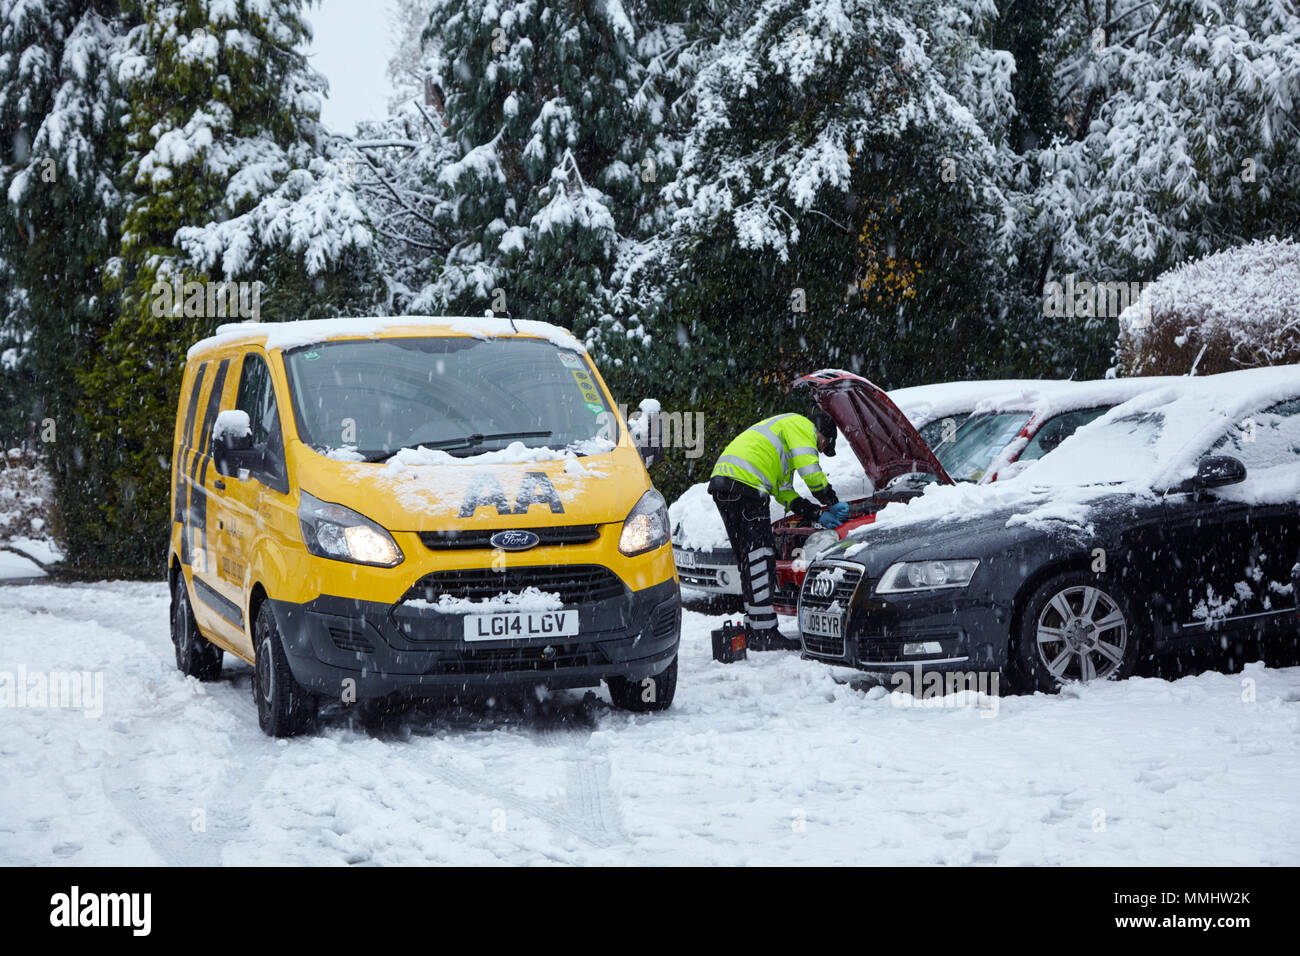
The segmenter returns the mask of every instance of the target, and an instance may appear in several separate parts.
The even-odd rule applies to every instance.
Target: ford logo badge
[[[539,544],[540,538],[536,533],[525,530],[510,530],[496,533],[490,539],[490,543],[493,548],[506,551],[520,551],[532,548]]]

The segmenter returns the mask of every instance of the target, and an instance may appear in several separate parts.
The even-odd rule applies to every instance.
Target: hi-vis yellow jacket
[[[731,441],[717,461],[711,477],[725,476],[772,495],[781,504],[786,506],[799,497],[792,486],[793,475],[797,472],[811,491],[820,498],[830,487],[828,479],[821,470],[816,445],[816,432],[813,423],[806,417],[793,413],[774,416],[755,424]]]

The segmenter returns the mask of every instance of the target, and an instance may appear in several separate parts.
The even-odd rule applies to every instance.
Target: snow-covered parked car
[[[707,489],[707,481],[693,484],[669,508],[674,554],[682,585],[716,595],[740,595],[739,572],[720,517]],[[964,422],[979,404],[992,397],[1052,386],[1047,380],[994,380],[951,382],[901,388],[889,392],[889,397],[942,460],[945,448],[951,444]],[[837,494],[845,500],[865,498],[873,493],[860,462],[841,430],[837,440],[838,455],[822,455],[821,464]],[[772,521],[784,520],[788,513],[775,501],[770,502]],[[796,475],[796,490],[806,497],[812,497]]]
[[[985,399],[972,412],[944,454],[944,462],[954,480],[986,484],[1013,476],[1052,450],[1079,428],[1121,403],[1153,389],[1180,383],[1181,377],[1147,377],[1042,383],[1017,391],[1011,391]]]
[[[1148,390],[1182,381],[1174,376],[1075,382],[1071,381],[1034,382],[981,401],[957,430],[953,439],[937,447],[937,456],[952,480],[983,484],[1012,478],[1058,445],[1074,431],[1116,405]],[[776,610],[782,614],[793,615],[808,564],[860,526],[874,522],[877,509],[872,507],[832,531],[786,519],[776,528],[777,574]]]
[[[810,566],[799,596],[799,621],[805,656],[871,671],[994,671],[1028,689],[1052,690],[1064,682],[1125,677],[1141,658],[1251,639],[1294,641],[1297,624],[1292,564],[1300,544],[1300,367],[1288,366],[1182,379],[1117,406],[1061,443],[1020,480],[983,487],[932,485],[905,507],[891,505]]]

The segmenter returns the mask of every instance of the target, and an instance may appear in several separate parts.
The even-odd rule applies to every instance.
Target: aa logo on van
[[[552,514],[564,514],[564,507],[548,476],[543,472],[526,472],[512,508],[494,473],[484,472],[473,477],[459,512],[461,518],[472,518],[480,507],[494,506],[499,515],[525,515],[534,504],[547,504]]]
[[[498,549],[506,551],[523,551],[536,546],[541,540],[535,532],[524,530],[509,530],[496,533],[489,540],[492,547]]]

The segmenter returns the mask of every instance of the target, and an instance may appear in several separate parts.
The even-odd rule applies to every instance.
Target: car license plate
[[[804,632],[816,636],[838,638],[842,636],[843,622],[843,614],[839,613],[813,610],[804,610],[801,628]]]
[[[471,615],[464,616],[464,638],[467,642],[561,637],[578,635],[579,631],[579,612],[575,610],[502,613]]]
[[[678,567],[692,569],[696,567],[696,555],[694,552],[678,549],[674,549],[673,553],[675,562]]]

